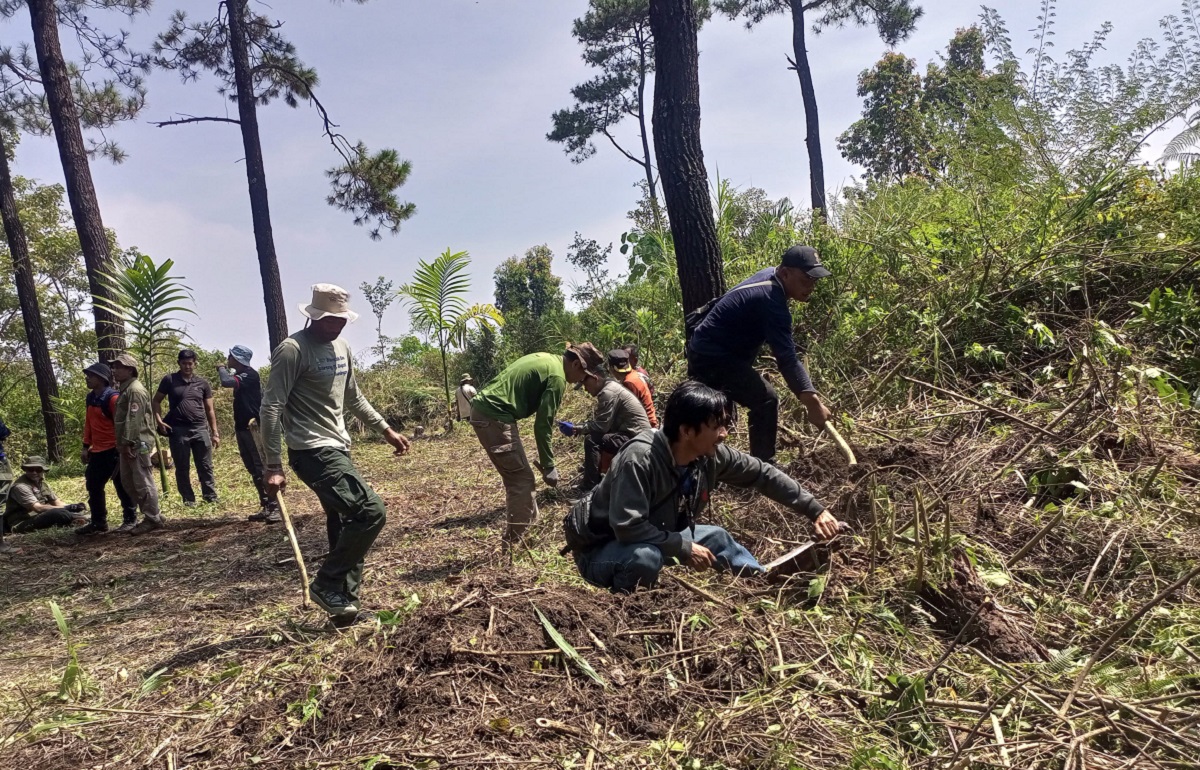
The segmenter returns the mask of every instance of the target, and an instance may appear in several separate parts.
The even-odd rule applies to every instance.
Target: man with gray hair
[[[250,364],[253,354],[247,346],[235,345],[229,351],[225,365],[218,366],[218,375],[221,387],[233,389],[233,410],[236,440],[239,454],[245,468],[251,477],[259,496],[260,510],[249,516],[249,520],[271,524],[280,523],[282,519],[277,501],[266,494],[263,463],[253,431],[258,429],[257,423],[252,429],[251,423],[258,421],[262,398],[261,380],[258,373]]]
[[[286,443],[291,470],[315,493],[326,514],[330,551],[310,587],[310,596],[337,623],[352,622],[359,612],[359,591],[365,557],[386,521],[386,504],[367,483],[349,457],[351,439],[345,423],[345,410],[383,435],[398,457],[409,450],[409,441],[390,427],[358,389],[351,350],[340,335],[345,326],[359,316],[349,308],[347,290],[331,284],[312,285],[312,302],[299,308],[308,321],[305,328],[285,339],[272,353],[270,376],[261,407],[266,493],[273,498],[287,485],[282,462],[282,446]]]

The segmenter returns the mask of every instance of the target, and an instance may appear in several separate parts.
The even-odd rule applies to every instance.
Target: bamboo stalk
[[[294,528],[281,490],[276,493],[276,501],[279,507],[290,545],[299,570],[302,586],[302,607],[307,608],[310,602],[309,587],[309,580],[306,567]],[[261,459],[265,464],[266,460],[265,448],[257,419],[252,419],[248,425]]]

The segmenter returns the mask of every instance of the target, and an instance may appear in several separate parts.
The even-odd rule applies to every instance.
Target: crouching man
[[[663,567],[675,560],[698,570],[713,569],[741,574],[762,574],[763,566],[722,527],[694,523],[709,501],[710,490],[718,483],[754,489],[810,519],[819,538],[830,539],[838,533],[838,521],[799,484],[768,463],[724,445],[732,410],[728,396],[696,381],[686,381],[672,393],[666,404],[662,432],[645,432],[630,441],[616,457],[610,470],[591,495],[577,502],[564,522],[565,537],[582,576],[589,582],[617,593],[630,593],[640,586],[654,586]]]
[[[612,457],[632,438],[652,428],[646,414],[637,397],[620,383],[605,376],[605,372],[597,368],[585,371],[582,384],[585,390],[597,400],[593,420],[577,425],[567,421],[559,421],[560,432],[568,436],[584,436],[585,455],[584,460],[584,476],[579,488],[581,492],[591,491],[599,482],[603,473],[607,471]]]

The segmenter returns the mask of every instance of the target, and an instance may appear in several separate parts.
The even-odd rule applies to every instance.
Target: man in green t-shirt
[[[330,551],[310,587],[310,596],[336,623],[353,621],[359,611],[359,589],[366,555],[386,521],[386,504],[362,477],[350,458],[351,439],[344,418],[346,410],[382,435],[398,457],[409,451],[409,440],[392,429],[358,389],[351,350],[340,335],[345,325],[359,316],[349,309],[347,291],[333,284],[315,284],[311,303],[299,307],[310,323],[280,343],[272,353],[270,374],[261,407],[266,493],[272,500],[287,485],[282,463],[282,445],[286,443],[290,468],[316,495],[326,514]]]
[[[600,368],[604,359],[593,345],[585,342],[569,345],[561,357],[548,353],[536,353],[522,357],[500,373],[471,400],[471,424],[505,486],[508,523],[504,543],[506,550],[522,541],[529,526],[536,522],[537,508],[534,497],[535,479],[521,440],[517,421],[535,415],[534,433],[540,461],[539,468],[546,484],[557,487],[559,479],[551,444],[554,419],[563,396],[566,383],[582,383],[586,370]]]

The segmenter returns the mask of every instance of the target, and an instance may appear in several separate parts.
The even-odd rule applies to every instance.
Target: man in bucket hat
[[[125,490],[119,475],[119,460],[115,428],[116,408],[120,393],[112,386],[113,377],[109,366],[99,361],[83,370],[89,390],[86,399],[86,408],[81,459],[85,466],[85,481],[92,521],[77,531],[81,536],[108,532],[108,517],[106,491],[107,484],[111,480],[121,504],[123,522],[116,532],[129,532],[137,524],[137,505]]]
[[[483,388],[471,402],[471,424],[505,486],[508,524],[504,540],[505,550],[523,541],[527,529],[537,520],[537,507],[534,495],[535,479],[521,440],[517,422],[536,414],[534,431],[543,479],[549,486],[557,486],[559,479],[551,443],[555,417],[565,391],[565,383],[582,384],[586,370],[602,367],[603,358],[593,345],[585,342],[569,345],[561,357],[547,352],[525,355],[506,368]]]
[[[822,265],[816,250],[809,246],[795,244],[782,255],[780,264],[760,271],[728,291],[725,295],[689,315],[685,322],[690,331],[686,351],[689,376],[728,394],[731,400],[747,408],[750,454],[768,463],[775,462],[779,399],[775,389],[752,367],[764,342],[770,347],[785,382],[806,409],[809,422],[819,427],[830,417],[796,351],[789,300],[803,303],[809,300],[818,280],[830,276],[830,271]]]
[[[265,452],[265,487],[272,498],[287,485],[282,462],[282,446],[287,444],[290,469],[316,494],[326,514],[330,551],[310,587],[310,597],[338,623],[351,621],[357,616],[364,558],[386,521],[385,503],[364,480],[350,458],[351,439],[345,424],[345,411],[382,434],[399,457],[409,451],[409,440],[392,429],[358,389],[351,350],[340,335],[345,325],[359,317],[349,309],[347,290],[329,283],[312,286],[312,302],[299,308],[308,321],[305,328],[288,337],[272,352],[270,376],[260,411]]]
[[[41,456],[29,456],[21,465],[23,473],[13,483],[6,503],[3,519],[3,527],[6,531],[23,532],[59,527],[71,527],[83,524],[86,520],[84,503],[65,505],[51,489],[44,479],[48,466]]]
[[[226,364],[217,368],[221,386],[233,389],[233,408],[236,440],[240,457],[259,494],[260,510],[250,516],[249,520],[271,524],[282,522],[277,501],[266,493],[263,462],[249,422],[258,420],[262,399],[262,388],[259,374],[250,364],[253,353],[247,346],[235,345],[229,351]]]
[[[470,403],[477,393],[472,376],[468,373],[464,373],[460,379],[460,384],[456,391],[456,402],[457,418],[459,421],[468,420],[470,416]]]
[[[108,362],[120,395],[116,405],[114,421],[121,483],[142,512],[143,519],[129,531],[136,536],[164,527],[165,521],[159,510],[159,494],[153,477],[151,453],[155,446],[155,421],[149,392],[139,380],[136,360],[126,352]]]

